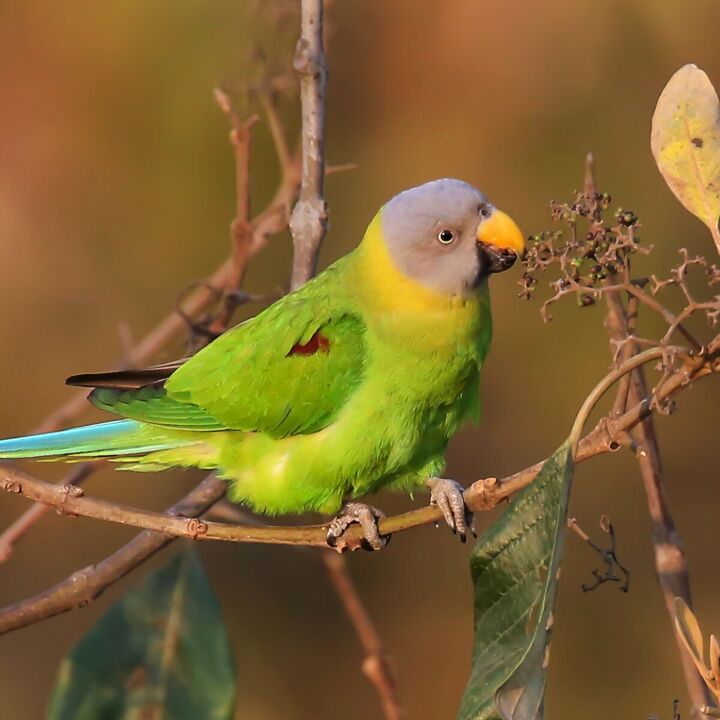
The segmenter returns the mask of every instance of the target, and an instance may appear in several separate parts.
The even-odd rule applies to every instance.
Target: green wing
[[[93,385],[92,377],[99,378],[90,399],[98,406],[127,418],[184,430],[209,431],[227,429],[265,432],[275,437],[316,432],[330,423],[362,380],[365,355],[365,326],[358,314],[340,305],[335,298],[347,296],[337,282],[334,266],[300,290],[283,298],[257,316],[227,332],[176,369],[171,365],[164,385],[157,378],[157,368],[134,372],[133,377],[153,377],[153,384],[128,390],[120,373],[81,377],[74,384]]]
[[[361,381],[365,354],[365,325],[357,315],[347,312],[334,312],[328,307],[309,299],[288,296],[257,317],[223,335],[170,376],[165,386],[169,399],[199,407],[231,429],[265,432],[277,437],[298,433],[312,433],[328,425]]]
[[[90,395],[91,402],[98,407],[126,418],[177,429],[197,431],[209,431],[226,429],[222,422],[212,416],[205,410],[191,403],[183,403],[170,398],[163,387],[149,385],[133,390],[126,390],[103,387],[96,388]]]

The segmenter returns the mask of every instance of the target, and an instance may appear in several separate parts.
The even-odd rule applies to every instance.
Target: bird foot
[[[464,501],[464,488],[454,480],[443,478],[431,477],[425,482],[431,493],[430,506],[436,506],[440,509],[447,524],[454,534],[458,534],[462,543],[466,543],[468,530],[472,533],[473,537],[477,537],[474,522],[473,512],[468,508]]]
[[[378,528],[378,520],[385,518],[385,514],[374,506],[356,502],[348,502],[341,511],[329,524],[326,538],[327,544],[331,547],[336,547],[338,540],[350,525],[356,523],[360,524],[364,534],[362,545],[363,549],[375,551],[379,550],[386,546],[390,539],[390,535],[384,536],[380,535]]]

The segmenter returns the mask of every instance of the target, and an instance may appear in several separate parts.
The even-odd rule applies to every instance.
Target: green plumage
[[[335,512],[348,497],[357,497],[386,486],[410,491],[442,470],[447,442],[463,420],[478,418],[480,370],[491,340],[491,322],[486,278],[466,293],[442,294],[402,274],[390,259],[378,215],[360,246],[297,291],[289,294],[252,319],[232,329],[176,369],[164,380],[136,389],[97,387],[89,397],[94,404],[129,421],[88,428],[88,437],[52,435],[0,442],[0,457],[43,456],[106,456],[134,470],[179,466],[216,469],[230,483],[229,498],[270,514],[311,511]]]
[[[97,388],[89,396],[90,401],[99,408],[126,418],[142,422],[180,430],[213,431],[225,429],[225,425],[202,408],[191,403],[180,402],[169,396],[164,388],[150,386],[135,390],[118,390],[107,388]]]
[[[343,289],[347,261],[341,261],[299,291],[280,300],[261,314],[226,333],[174,373],[166,384],[168,398],[201,407],[220,421],[227,429],[266,433],[275,439],[299,433],[311,433],[322,429],[330,423],[362,381],[366,351],[365,324],[357,308],[338,298],[349,299]],[[329,347],[307,355],[290,353],[294,346],[307,344],[318,331],[327,339]]]

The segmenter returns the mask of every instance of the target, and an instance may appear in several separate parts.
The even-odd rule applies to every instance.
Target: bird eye
[[[482,205],[480,208],[480,213],[481,217],[486,218],[488,218],[491,214],[491,209],[490,207],[486,205]]]
[[[446,229],[441,231],[438,235],[438,240],[443,244],[448,244],[452,242],[454,238],[452,231]]]

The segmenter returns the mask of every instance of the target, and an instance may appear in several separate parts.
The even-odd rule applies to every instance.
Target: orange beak
[[[513,251],[516,255],[521,255],[525,248],[525,240],[522,232],[515,222],[504,212],[495,209],[490,216],[479,225],[476,237],[478,242],[490,248]]]

